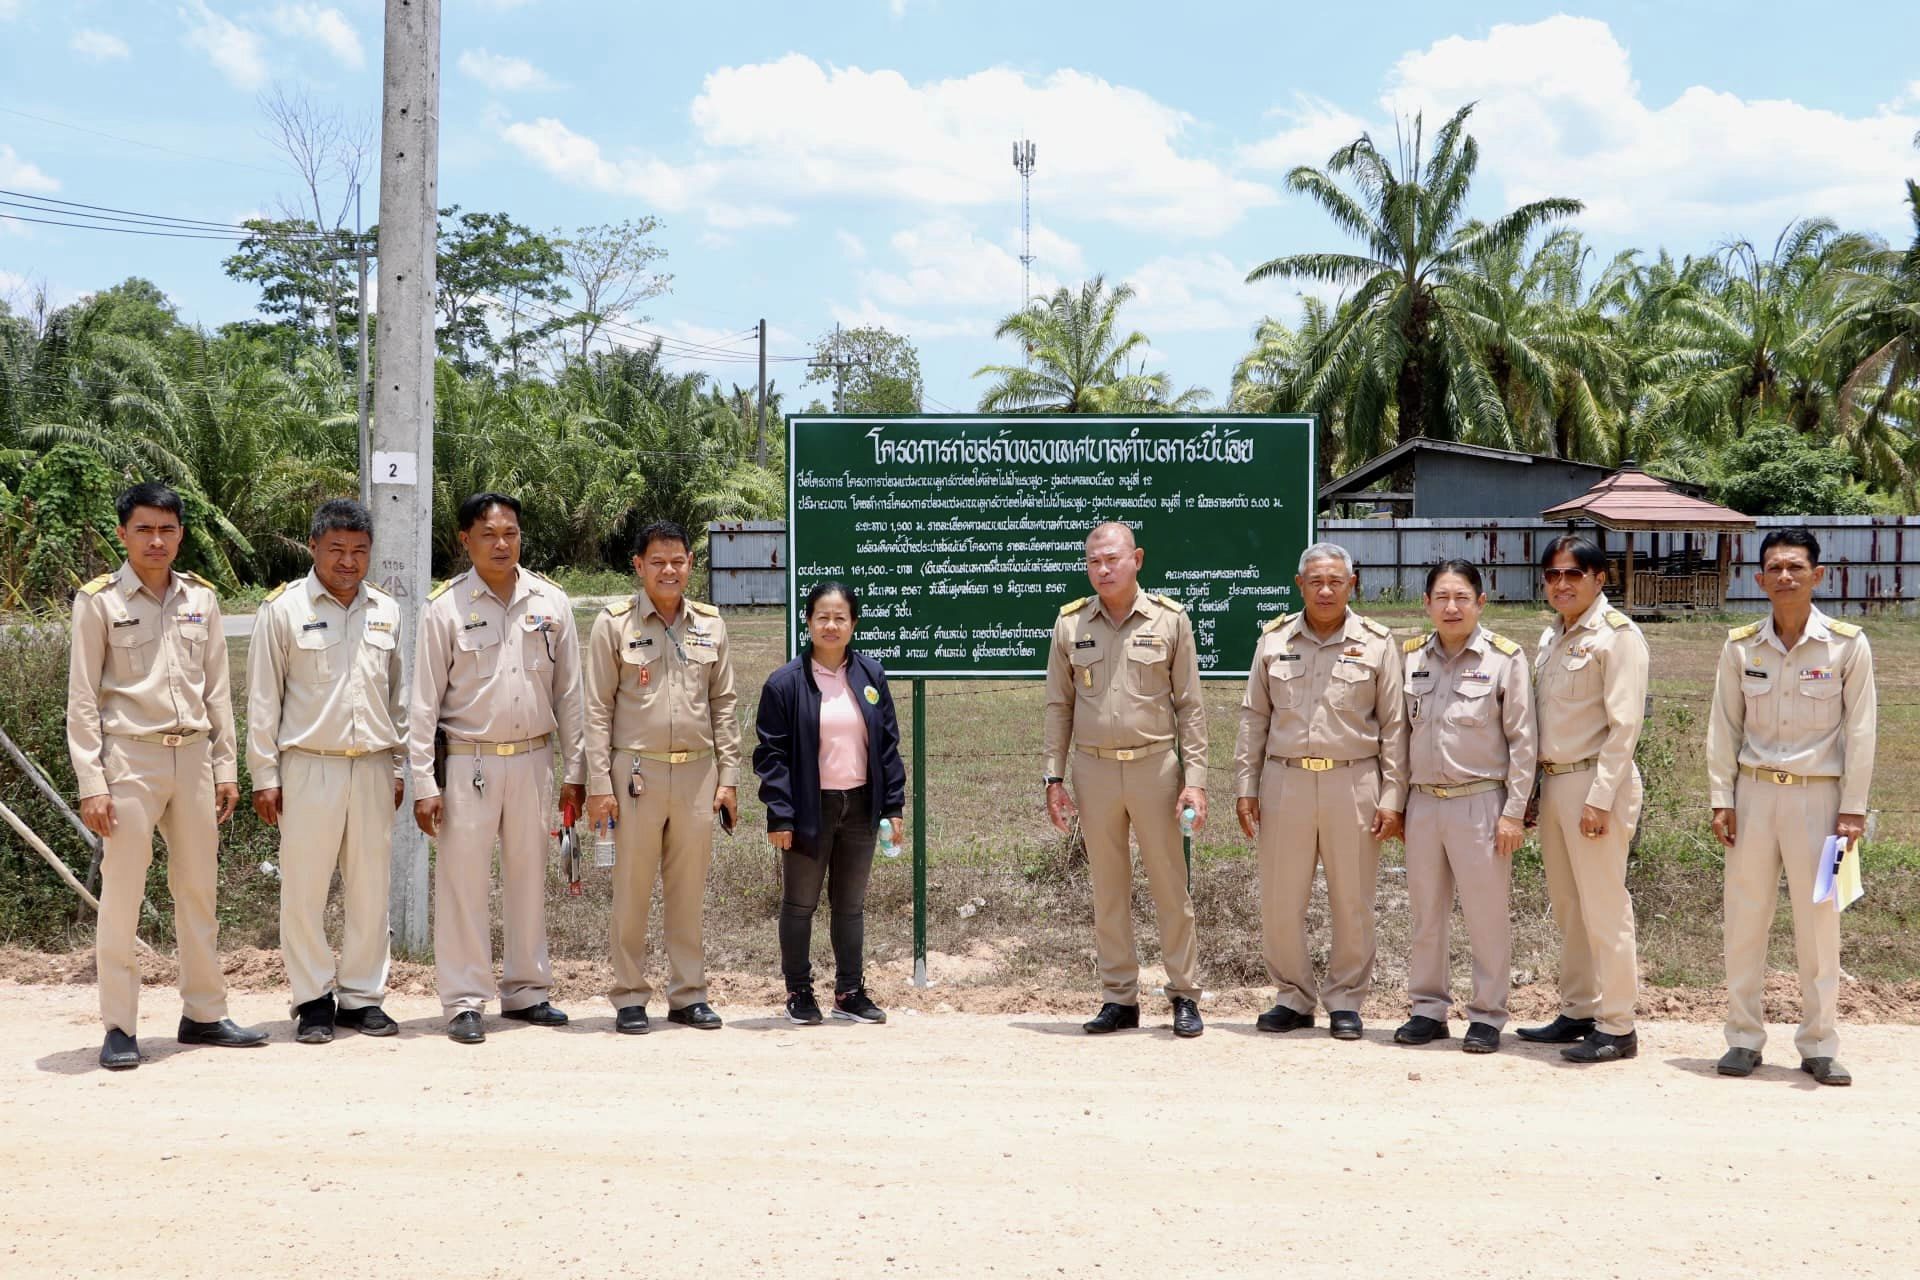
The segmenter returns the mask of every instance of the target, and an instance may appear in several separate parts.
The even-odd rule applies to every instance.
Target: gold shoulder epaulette
[[[285,582],[274,588],[263,597],[262,603],[271,603],[285,593],[293,583]],[[375,589],[369,585],[369,590]]]
[[[1391,635],[1390,628],[1370,618],[1361,619],[1363,627],[1377,636],[1386,637]]]
[[[88,595],[97,594],[113,581],[114,574],[102,574],[79,587],[80,593]]]
[[[1603,615],[1605,620],[1612,629],[1624,629],[1630,626],[1630,618],[1616,610],[1608,609]]]
[[[689,599],[687,603],[694,612],[705,616],[714,617],[719,616],[719,610],[714,604]]]
[[[1425,634],[1403,641],[1403,653],[1410,654],[1415,652],[1424,647],[1428,638]]]
[[[1164,594],[1152,593],[1152,598],[1161,605],[1177,612],[1184,612],[1184,606],[1178,601]]]
[[[200,586],[217,593],[218,589],[215,584],[203,576],[193,571],[183,571],[183,576]]]
[[[1284,613],[1273,618],[1262,627],[1263,634],[1276,631],[1291,621],[1297,615],[1290,613]]]
[[[616,618],[623,617],[633,609],[633,602],[630,598],[613,602],[606,606],[606,613],[610,616]]]
[[[1488,632],[1488,637],[1491,644],[1496,650],[1505,655],[1510,657],[1521,652],[1521,647],[1518,643],[1497,633]]]
[[[1833,620],[1829,620],[1828,627],[1831,632],[1846,638],[1852,638],[1861,634],[1863,629],[1857,624]]]
[[[1729,641],[1741,641],[1756,635],[1762,628],[1763,622],[1756,622],[1730,629],[1727,637]]]
[[[427,597],[428,602],[435,600],[445,593],[452,586],[453,579],[449,578],[434,585]]]
[[[1090,597],[1080,597],[1061,607],[1059,612],[1063,616],[1074,614],[1085,606]]]

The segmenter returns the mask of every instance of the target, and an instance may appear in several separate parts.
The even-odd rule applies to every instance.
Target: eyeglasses
[[[1589,575],[1589,570],[1582,568],[1548,568],[1543,571],[1543,578],[1548,584],[1567,583],[1575,583]]]

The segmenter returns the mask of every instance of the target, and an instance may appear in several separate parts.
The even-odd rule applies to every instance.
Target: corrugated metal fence
[[[1538,554],[1548,541],[1569,529],[1566,525],[1526,519],[1409,519],[1401,520],[1321,520],[1319,537],[1343,545],[1355,557],[1365,598],[1419,599],[1427,568],[1441,558],[1458,557],[1482,566],[1490,600],[1539,600]],[[1817,599],[1828,612],[1897,607],[1908,613],[1920,612],[1920,517],[1829,516],[1804,518],[1761,517],[1754,533],[1735,535],[1729,609],[1759,611],[1765,599],[1753,580],[1760,542],[1771,528],[1804,525],[1819,539],[1828,573]],[[1630,536],[1636,559],[1663,557],[1689,546],[1712,563],[1718,534],[1660,534],[1599,531],[1609,553],[1623,552]]]
[[[714,521],[708,525],[708,559],[713,604],[725,606],[785,604],[787,594],[786,549],[786,526],[783,520],[758,521]]]

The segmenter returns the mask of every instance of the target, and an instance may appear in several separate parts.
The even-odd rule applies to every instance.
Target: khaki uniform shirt
[[[1239,797],[1257,797],[1264,762],[1268,756],[1291,758],[1314,757],[1345,761],[1379,757],[1381,774],[1378,808],[1404,812],[1407,780],[1407,729],[1404,704],[1402,651],[1387,627],[1349,610],[1342,625],[1326,640],[1316,636],[1302,614],[1284,615],[1267,623],[1256,649],[1241,712],[1235,763]]]
[[[1505,781],[1504,817],[1523,820],[1533,786],[1537,762],[1530,668],[1522,646],[1479,625],[1456,655],[1449,656],[1437,633],[1404,642],[1405,694],[1409,726],[1409,782],[1416,785],[1446,786],[1488,779]]]
[[[396,778],[404,778],[406,714],[402,686],[402,664],[396,649],[401,617],[394,598],[363,582],[351,606],[342,607],[313,573],[271,592],[259,609],[249,651],[248,758],[252,786],[256,791],[280,787],[280,755],[289,748],[331,753],[391,753]]]
[[[1097,596],[1085,597],[1063,606],[1056,621],[1048,662],[1044,773],[1049,777],[1065,776],[1069,745],[1121,750],[1175,740],[1182,756],[1184,786],[1206,788],[1208,739],[1195,641],[1190,618],[1175,600],[1141,590],[1118,625],[1108,617]]]
[[[499,743],[534,739],[558,732],[556,751],[563,764],[563,780],[571,785],[585,782],[580,656],[570,600],[556,584],[521,567],[509,599],[501,600],[471,568],[432,592],[421,614],[407,744],[417,799],[441,794],[431,774],[435,728],[444,729],[450,740]]]
[[[148,592],[129,563],[93,580],[82,586],[73,607],[67,718],[68,745],[81,799],[109,794],[103,762],[104,737],[199,731],[208,733],[214,782],[237,783],[236,731],[231,701],[228,655],[215,587],[198,575],[173,571],[163,598]]]
[[[610,605],[593,621],[586,660],[585,745],[588,794],[613,795],[611,752],[624,749],[650,752],[709,751],[715,757],[718,787],[738,785],[740,729],[735,717],[737,697],[726,626],[715,606],[684,599],[673,627],[668,627],[644,589],[635,598]]]
[[[1788,652],[1775,631],[1772,617],[1730,631],[1720,658],[1708,734],[1708,769],[1712,808],[1733,808],[1737,765],[1841,780],[1840,813],[1866,814],[1876,746],[1876,691],[1868,639],[1859,626],[1830,619],[1815,607],[1797,644]]]
[[[1648,648],[1639,627],[1600,596],[1573,627],[1558,619],[1543,632],[1535,658],[1539,758],[1542,763],[1567,764],[1596,759],[1585,804],[1611,811],[1618,789],[1632,777],[1635,748],[1644,724],[1649,663]]]

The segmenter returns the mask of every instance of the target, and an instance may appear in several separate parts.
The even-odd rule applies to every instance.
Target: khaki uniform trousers
[[[1169,995],[1198,1000],[1196,929],[1176,809],[1182,771],[1176,751],[1168,750],[1134,761],[1105,760],[1076,750],[1073,756],[1073,793],[1087,850],[1094,901],[1096,947],[1105,1002],[1138,1005],[1138,965],[1132,913],[1132,862],[1129,846],[1129,827],[1138,846],[1154,902]]]
[[[1308,1015],[1321,1003],[1330,1012],[1359,1012],[1370,990],[1375,954],[1375,913],[1379,846],[1370,833],[1377,806],[1380,778],[1377,760],[1321,772],[1290,768],[1269,757],[1261,773],[1259,855],[1264,954],[1280,1005]],[[1324,988],[1316,983],[1307,947],[1306,922],[1316,864],[1324,867],[1332,926],[1332,942]]]
[[[527,1008],[546,1001],[552,983],[545,923],[549,821],[553,813],[553,753],[550,745],[512,756],[449,756],[443,822],[434,867],[434,937],[437,987],[443,1008],[450,1015],[465,1011],[481,1012],[494,995],[490,919],[491,872],[495,840],[499,840],[504,952],[499,998],[503,1012]],[[478,792],[471,783],[476,760],[485,784]]]
[[[1607,834],[1593,839],[1580,834],[1580,818],[1593,781],[1590,770],[1542,776],[1538,828],[1549,894],[1562,945],[1558,979],[1563,1013],[1570,1018],[1594,1018],[1598,1031],[1619,1036],[1634,1030],[1638,975],[1634,911],[1625,880],[1629,848],[1640,812],[1643,786],[1636,766],[1630,780],[1617,791]]]
[[[649,916],[656,879],[662,883],[663,923],[668,964],[667,1003],[672,1010],[708,1000],[704,969],[703,914],[707,877],[711,861],[717,767],[711,756],[677,765],[642,758],[643,795],[636,800],[627,792],[633,754],[616,750],[612,756],[612,773],[618,804],[610,945],[614,982],[608,998],[616,1009],[648,1003],[655,991],[647,977]]]
[[[1828,780],[1786,787],[1741,776],[1736,783],[1736,844],[1726,858],[1724,892],[1724,940],[1729,1002],[1725,1031],[1728,1046],[1760,1050],[1765,1044],[1763,990],[1769,934],[1776,913],[1780,875],[1784,865],[1791,907],[1801,998],[1801,1022],[1794,1041],[1802,1058],[1837,1056],[1836,1008],[1839,973],[1839,910],[1834,898],[1817,905],[1811,901],[1821,847],[1838,822],[1839,782]]]
[[[1506,798],[1505,788],[1443,799],[1412,790],[1405,817],[1405,860],[1412,929],[1409,963],[1411,1013],[1445,1022],[1451,1008],[1450,929],[1456,885],[1471,950],[1472,990],[1467,1010],[1468,1020],[1502,1028],[1507,1024],[1511,969],[1510,889],[1512,858],[1499,856],[1495,849],[1497,826]]]
[[[337,990],[338,1006],[349,1010],[379,1005],[385,995],[390,953],[389,904],[391,837],[394,819],[392,758],[388,751],[354,758],[326,757],[289,748],[281,758],[282,809],[280,825],[281,946],[294,1008]],[[325,928],[326,905],[336,865],[341,875],[344,920],[338,973]]]
[[[173,898],[183,1015],[195,1021],[210,1022],[226,1017],[224,978],[217,949],[216,897],[218,842],[210,745],[206,738],[174,748],[109,735],[104,742],[103,763],[117,824],[103,845],[101,906],[96,931],[96,965],[102,1022],[108,1027],[136,1036],[140,979],[135,954],[135,938],[157,828],[167,843],[168,887]]]

